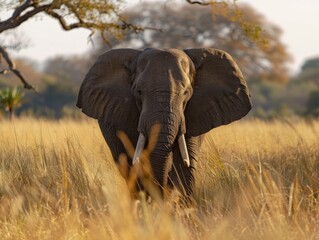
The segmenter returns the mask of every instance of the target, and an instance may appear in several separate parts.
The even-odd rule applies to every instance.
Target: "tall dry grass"
[[[75,121],[69,120],[55,121],[28,119],[16,119],[12,122],[0,121],[0,239],[7,239],[319,239],[319,213],[318,200],[319,178],[319,121],[306,121],[298,119],[282,120],[267,122],[255,120],[242,121],[218,128],[209,133],[202,149],[202,154],[196,174],[196,183],[194,197],[195,206],[185,206],[178,204],[178,194],[172,194],[165,202],[149,204],[142,193],[139,203],[131,200],[125,181],[120,177],[95,121]]]

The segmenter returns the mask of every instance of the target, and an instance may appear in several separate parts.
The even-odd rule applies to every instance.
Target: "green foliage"
[[[251,93],[254,106],[252,110],[251,115],[262,118],[271,118],[277,116],[285,116],[298,115],[302,116],[306,114],[307,116],[308,108],[307,104],[310,95],[317,86],[314,82],[310,82],[294,80],[285,85],[262,81],[260,82],[253,82],[249,85]]]
[[[71,108],[75,110],[76,109],[75,104],[76,100],[77,92],[74,88],[74,85],[67,82],[65,83],[60,82],[55,82],[44,80],[46,83],[45,87],[40,93],[36,95],[32,93],[28,93],[26,97],[28,101],[24,106],[24,108],[21,108],[19,113],[22,114],[27,115],[42,116],[52,118],[59,118],[63,117],[65,112],[64,108],[67,107]],[[71,116],[70,110],[66,113]]]
[[[308,59],[302,66],[300,73],[293,77],[291,79],[286,85],[282,85],[263,81],[254,81],[249,84],[254,105],[251,115],[263,118],[271,118],[277,116],[289,116],[293,115],[317,117],[319,116],[319,91],[317,90],[319,85],[319,58]]]
[[[319,58],[312,58],[307,60],[306,60],[304,64],[302,65],[301,70],[304,71],[308,70],[309,69],[318,69],[319,67]]]
[[[9,112],[9,116],[11,120],[12,119],[15,108],[19,107],[21,105],[24,94],[24,93],[21,89],[16,87],[12,88],[6,87],[8,88],[0,89],[0,105],[2,105],[5,109],[5,110]]]
[[[301,70],[301,71],[297,77],[299,80],[304,81],[311,82],[315,82],[318,86],[319,84],[319,58],[311,58],[313,59],[306,60],[304,64],[302,65]]]
[[[307,109],[306,114],[309,115],[319,117],[319,90],[311,92],[309,98],[307,102]]]
[[[62,110],[64,105],[72,104],[73,102],[75,106],[76,97],[75,99],[76,94],[72,94],[71,87],[66,84],[62,84],[48,83],[46,88],[44,92],[43,93],[44,99],[43,97],[44,102],[49,109],[54,109],[56,110],[55,117],[59,117],[58,118],[62,116]]]

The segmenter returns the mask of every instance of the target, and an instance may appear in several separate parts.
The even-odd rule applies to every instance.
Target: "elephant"
[[[196,164],[199,158],[200,148],[204,135],[212,129],[222,125],[228,124],[245,116],[252,107],[250,93],[246,82],[238,66],[230,55],[224,51],[212,48],[201,48],[181,50],[175,49],[162,49],[148,48],[144,50],[126,49],[112,49],[100,55],[85,77],[81,85],[78,96],[77,105],[87,116],[97,119],[104,138],[110,149],[115,162],[119,164],[120,154],[127,153],[127,149],[117,135],[118,132],[124,132],[133,145],[137,146],[134,155],[127,158],[130,168],[139,161],[139,155],[146,147],[152,127],[157,123],[160,127],[156,141],[149,156],[153,177],[153,183],[160,189],[178,189],[184,196],[189,196],[193,193]]]

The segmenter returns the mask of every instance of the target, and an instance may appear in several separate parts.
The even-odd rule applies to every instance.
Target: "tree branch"
[[[22,75],[19,70],[17,70],[14,63],[11,59],[9,55],[6,50],[2,47],[0,45],[0,53],[3,57],[7,63],[8,67],[8,69],[4,69],[0,71],[0,74],[5,74],[9,71],[13,72],[20,80],[23,84],[25,89],[31,89],[35,91],[36,92],[35,88],[30,84],[26,81],[26,80]]]
[[[26,0],[26,2],[25,2],[19,7],[14,11],[11,17],[11,19],[15,19],[19,16],[20,16],[21,13],[29,7],[30,7],[31,0]]]
[[[68,25],[64,18],[57,13],[51,10],[46,10],[45,13],[54,18],[58,20],[63,29],[67,31],[77,28],[85,27],[89,25],[88,24],[84,24],[79,18],[79,22]]]
[[[189,4],[195,4],[202,5],[206,6],[211,4],[211,2],[202,2],[198,1],[186,0]]]
[[[28,6],[24,5],[27,3],[25,3],[19,8],[20,10],[19,11],[15,11],[13,15],[8,19],[6,21],[0,22],[0,33],[6,30],[15,28],[17,27],[24,22],[35,15],[51,7],[51,4],[48,4],[37,7],[35,7],[34,6],[29,4]],[[24,14],[25,15],[20,16],[21,12],[29,7],[34,7],[32,10],[29,11]]]
[[[201,1],[186,0],[186,2],[193,5],[198,4],[196,5],[206,6],[216,4],[227,4],[227,1],[225,0],[217,1],[217,0]],[[235,2],[238,0],[232,0],[232,1],[235,5]]]
[[[137,25],[132,24],[127,22],[123,20],[120,22],[122,22],[121,29],[124,30],[131,30],[135,32],[136,33],[137,33],[147,30],[152,30],[156,31],[163,32],[163,30],[159,28],[151,27],[144,26],[146,27],[144,27]]]

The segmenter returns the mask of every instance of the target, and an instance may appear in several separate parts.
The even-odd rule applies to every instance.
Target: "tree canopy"
[[[219,5],[205,8],[188,5],[183,5],[179,7],[167,5],[162,7],[149,3],[147,4],[137,5],[126,11],[128,21],[133,24],[150,25],[162,31],[144,31],[138,34],[133,31],[126,35],[124,39],[120,41],[113,39],[112,44],[115,47],[130,47],[143,49],[148,47],[169,48],[173,47],[177,48],[212,47],[219,48],[228,52],[237,60],[247,79],[263,79],[275,82],[286,82],[288,79],[287,63],[291,58],[280,38],[281,32],[279,27],[269,22],[253,8],[247,5]],[[97,51],[100,52],[110,47],[104,46]]]

